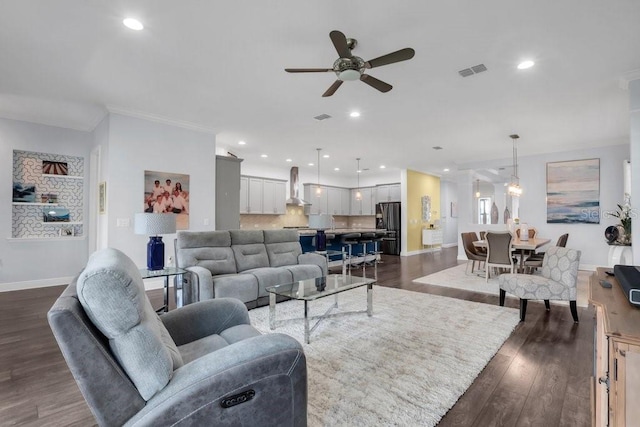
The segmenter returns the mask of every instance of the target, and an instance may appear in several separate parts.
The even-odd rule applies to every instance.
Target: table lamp
[[[149,235],[150,239],[147,245],[147,270],[162,270],[164,267],[164,244],[162,240],[161,234],[172,234],[176,232],[176,215],[168,213],[137,213],[135,216],[135,234]]]
[[[324,214],[310,214],[309,217],[309,228],[318,230],[315,239],[315,243],[316,251],[326,251],[326,236],[323,230],[331,228],[333,219],[332,215]]]

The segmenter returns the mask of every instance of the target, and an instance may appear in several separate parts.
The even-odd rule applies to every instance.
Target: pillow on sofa
[[[168,383],[174,370],[181,366],[183,362],[177,347],[147,298],[141,276],[133,261],[120,251],[112,248],[94,252],[90,258],[87,265],[77,280],[77,291],[79,300],[88,316],[94,324],[108,339],[112,351],[138,390],[143,399],[148,400]]]

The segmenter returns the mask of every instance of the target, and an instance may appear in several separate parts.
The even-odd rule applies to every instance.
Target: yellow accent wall
[[[407,170],[407,200],[406,207],[407,229],[407,252],[422,250],[422,228],[429,228],[429,222],[422,222],[422,196],[429,196],[431,199],[431,224],[440,219],[440,178],[431,175],[409,170]]]

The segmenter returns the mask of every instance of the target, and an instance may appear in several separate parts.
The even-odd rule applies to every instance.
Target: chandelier
[[[523,190],[519,184],[518,168],[517,151],[517,147],[516,142],[518,138],[519,140],[519,135],[515,134],[509,136],[512,138],[513,148],[513,172],[511,177],[511,181],[508,187],[508,194],[513,197],[517,197],[521,196]]]

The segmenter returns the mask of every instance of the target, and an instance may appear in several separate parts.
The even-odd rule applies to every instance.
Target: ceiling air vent
[[[477,74],[488,70],[484,64],[479,64],[470,68],[467,68],[459,71],[459,74],[463,77],[468,77],[472,75]]]
[[[327,114],[321,114],[319,115],[314,117],[315,120],[320,121],[325,120],[331,118],[331,116]]]
[[[432,147],[434,150],[440,150],[444,149],[440,146],[436,146]]]

